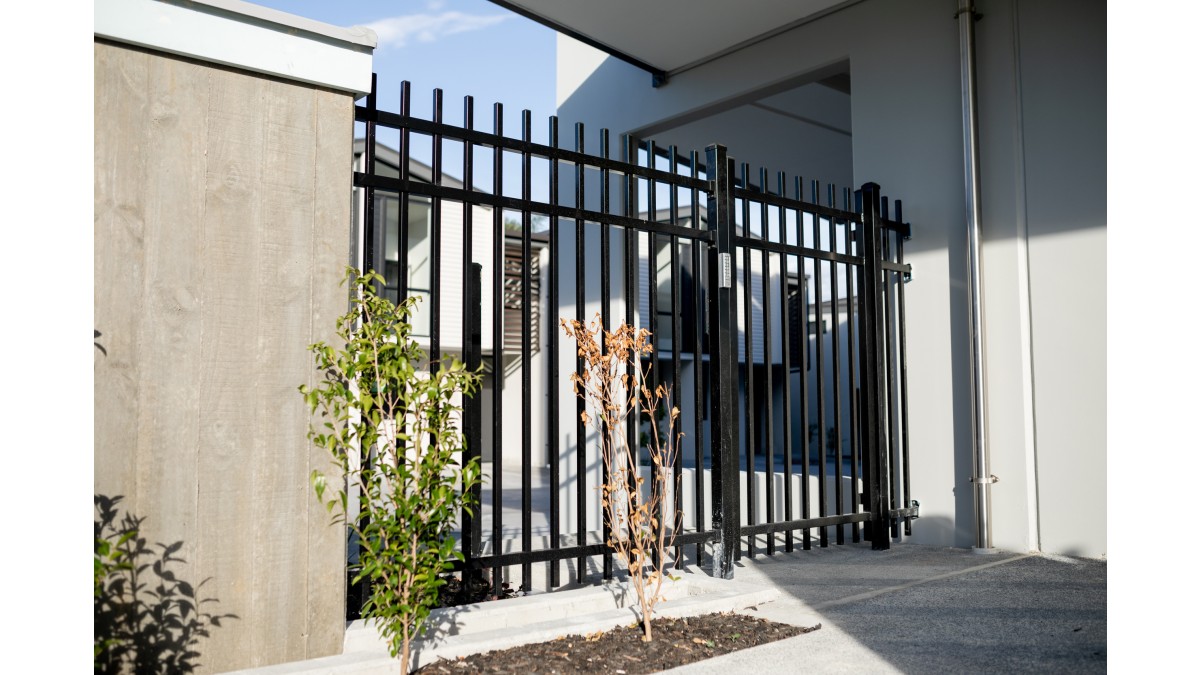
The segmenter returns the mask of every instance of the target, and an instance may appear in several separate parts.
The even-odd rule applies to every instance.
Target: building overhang
[[[756,0],[752,8],[725,0],[609,0],[603,3],[580,0],[490,0],[495,4],[520,14],[649,72],[656,87],[666,83],[671,77],[858,3],[863,0]]]

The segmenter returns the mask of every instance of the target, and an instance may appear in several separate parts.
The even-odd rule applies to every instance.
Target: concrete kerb
[[[624,583],[597,586],[533,595],[501,601],[435,610],[429,617],[427,634],[415,642],[413,667],[420,667],[436,661],[555,639],[570,635],[582,635],[633,623],[636,619],[636,596]],[[748,609],[775,600],[780,594],[779,589],[740,582],[714,579],[701,572],[685,572],[675,581],[667,581],[662,589],[665,601],[656,608],[655,616],[677,618]],[[360,619],[347,627],[344,654],[236,672],[259,675],[289,675],[305,673],[332,673],[350,675],[394,674],[399,663],[390,657],[385,643],[373,625]]]

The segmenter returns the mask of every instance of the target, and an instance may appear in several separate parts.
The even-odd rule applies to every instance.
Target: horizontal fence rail
[[[355,112],[366,133],[354,174],[364,267],[384,272],[386,290],[397,297],[422,296],[413,328],[433,361],[452,354],[485,373],[483,393],[462,402],[467,456],[482,459],[486,484],[475,488],[479,509],[461,515],[462,573],[489,574],[493,592],[516,578],[525,591],[614,575],[609,524],[601,514],[597,488],[609,475],[566,376],[585,367],[558,325],[560,319],[599,320],[608,330],[623,322],[649,330],[656,350],[649,357],[651,385],[665,384],[681,414],[682,447],[671,467],[648,462],[646,425],[630,424],[628,442],[640,455],[646,480],[668,471],[672,488],[658,521],[677,534],[669,565],[713,563],[715,574],[730,578],[738,556],[868,540],[881,549],[918,515],[909,490],[903,286],[912,273],[902,254],[909,228],[872,183],[855,191],[737,166],[721,145],[688,154],[628,136],[619,139],[620,159],[611,158],[609,132],[600,129],[595,153],[581,124],[564,144],[556,117],[549,118],[545,143],[533,142],[531,114],[524,110],[517,138],[505,134],[503,106],[493,105],[491,131],[477,130],[472,98],[464,99],[462,125],[445,123],[441,91],[434,90],[432,120],[412,116],[410,84],[404,82],[398,112],[379,111],[374,91]]]

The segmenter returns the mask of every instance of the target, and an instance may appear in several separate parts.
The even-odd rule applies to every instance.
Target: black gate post
[[[887,436],[886,421],[884,338],[880,304],[882,289],[880,191],[880,185],[866,182],[861,188],[862,210],[861,254],[864,261],[859,268],[860,318],[860,358],[862,366],[861,406],[862,420],[862,448],[868,469],[866,479],[867,507],[871,515],[870,535],[873,551],[890,549],[888,460],[885,440]]]
[[[469,372],[477,372],[482,365],[482,264],[470,263],[464,301],[464,309],[467,338],[464,348],[464,363]],[[482,532],[480,512],[482,490],[479,482],[471,488],[471,510],[463,509],[461,521],[462,531],[462,552],[468,565],[463,574],[464,587],[471,588],[468,579],[472,581],[482,576],[482,570],[470,570],[469,563],[480,556]],[[463,397],[463,423],[465,440],[464,463],[481,458],[482,442],[482,392],[478,392],[473,396]]]
[[[733,163],[723,145],[713,145],[706,148],[706,158],[710,188],[707,207],[709,231],[716,237],[708,248],[708,281],[711,387],[712,453],[712,525],[716,538],[713,556],[713,576],[732,580],[734,555],[739,545],[738,452],[736,419],[737,395],[735,373],[737,354],[734,348],[735,308],[733,293],[733,267],[734,203],[732,179]]]

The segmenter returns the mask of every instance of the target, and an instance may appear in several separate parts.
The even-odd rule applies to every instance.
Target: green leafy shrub
[[[412,336],[410,318],[417,298],[410,298],[397,305],[376,294],[375,284],[384,280],[376,273],[347,269],[353,308],[336,323],[340,348],[321,342],[309,346],[322,377],[314,387],[299,387],[309,407],[319,420],[310,427],[309,440],[329,452],[339,478],[336,491],[327,475],[315,470],[310,478],[317,495],[338,522],[345,522],[361,544],[359,569],[353,583],[366,579],[371,589],[363,607],[363,616],[374,621],[387,641],[393,658],[400,655],[405,672],[410,668],[411,643],[432,608],[437,606],[442,577],[455,560],[463,560],[451,531],[462,508],[472,508],[470,489],[481,481],[478,459],[460,463],[465,440],[458,425],[461,415],[460,395],[472,395],[480,388],[480,376],[455,359],[431,364]]]

